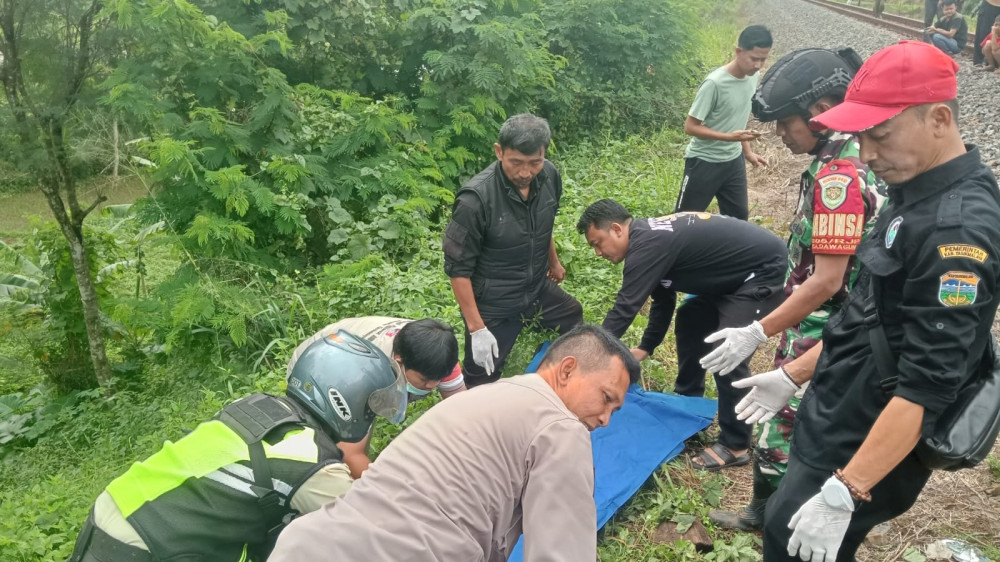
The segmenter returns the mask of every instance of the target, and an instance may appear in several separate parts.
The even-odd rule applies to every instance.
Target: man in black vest
[[[564,333],[582,321],[582,308],[579,302],[559,287],[566,273],[557,256],[552,232],[562,193],[561,177],[554,165],[544,158],[551,136],[547,121],[529,113],[510,117],[502,126],[494,148],[497,160],[465,184],[456,196],[452,218],[444,233],[445,268],[465,322],[465,350],[463,370],[467,387],[499,380],[506,359],[525,323],[537,319],[540,327]]]

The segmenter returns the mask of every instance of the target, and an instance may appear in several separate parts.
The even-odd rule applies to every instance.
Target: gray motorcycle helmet
[[[810,118],[809,107],[828,95],[843,98],[850,83],[863,61],[852,48],[847,47],[834,50],[815,48],[798,49],[783,56],[764,74],[752,99],[752,110],[755,117],[762,122],[775,121],[793,115],[802,115],[807,122]]]
[[[404,419],[407,404],[406,379],[395,363],[370,342],[345,331],[340,330],[311,344],[301,355],[291,368],[287,378],[287,395],[300,403],[332,430],[332,437],[338,441],[357,442],[364,438],[377,415],[399,424]]]

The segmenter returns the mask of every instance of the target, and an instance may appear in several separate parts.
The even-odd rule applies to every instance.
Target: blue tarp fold
[[[645,391],[636,385],[631,385],[622,408],[612,416],[608,426],[591,433],[595,472],[595,499],[598,528],[602,527],[660,465],[678,455],[683,449],[685,440],[710,424],[716,413],[717,401],[700,398],[685,397]],[[534,372],[548,346],[547,342],[539,350],[525,372]],[[522,539],[517,545],[509,558],[509,562],[523,562]]]

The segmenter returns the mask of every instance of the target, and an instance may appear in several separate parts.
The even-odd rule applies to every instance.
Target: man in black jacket
[[[640,344],[631,351],[638,360],[644,359],[663,341],[676,305],[676,292],[688,293],[689,297],[677,311],[676,335],[678,370],[675,391],[679,395],[700,396],[704,393],[706,370],[699,365],[699,358],[713,348],[704,338],[720,328],[743,326],[764,317],[782,302],[787,253],[784,242],[764,228],[730,217],[697,212],[684,212],[658,218],[634,219],[622,205],[611,199],[604,199],[589,205],[576,225],[597,255],[615,263],[624,262],[623,281],[613,308],[606,316],[602,326],[618,338],[622,336],[648,298],[652,297],[648,324]],[[719,399],[719,442],[704,450],[693,462],[702,469],[715,470],[748,463],[752,428],[736,419],[735,406],[747,392],[732,388],[732,381],[749,377],[748,358],[728,376],[715,376]]]
[[[550,139],[550,129],[545,120],[528,113],[510,117],[501,128],[498,142],[493,146],[498,160],[467,182],[455,198],[452,219],[444,233],[445,268],[465,322],[465,350],[463,372],[468,387],[498,380],[506,358],[525,322],[537,319],[541,327],[565,333],[582,320],[582,308],[578,301],[558,287],[566,275],[556,253],[552,232],[562,193],[561,177],[554,165],[544,158]]]
[[[861,159],[888,184],[889,199],[869,237],[856,248],[862,265],[857,282],[842,309],[824,328],[821,354],[810,359],[809,354],[788,365],[788,377],[797,384],[812,379],[798,410],[786,475],[766,507],[764,530],[764,560],[850,561],[870,529],[909,510],[931,474],[913,452],[921,437],[932,435],[939,420],[977,373],[990,337],[1000,281],[1000,200],[996,180],[974,146],[964,144],[957,123],[957,63],[934,47],[920,42],[904,41],[873,54],[859,70],[846,93],[845,102],[812,119],[813,127],[858,133]],[[766,373],[741,383],[754,388],[740,407],[744,418],[759,410],[773,411],[788,399]],[[879,324],[885,332],[890,368],[876,366],[872,336]]]

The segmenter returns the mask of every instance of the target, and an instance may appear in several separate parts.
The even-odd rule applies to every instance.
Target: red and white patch
[[[853,254],[862,237],[865,225],[864,212],[864,203],[856,167],[848,160],[837,159],[830,162],[820,170],[815,180],[813,205],[814,209],[811,246],[813,254]]]

